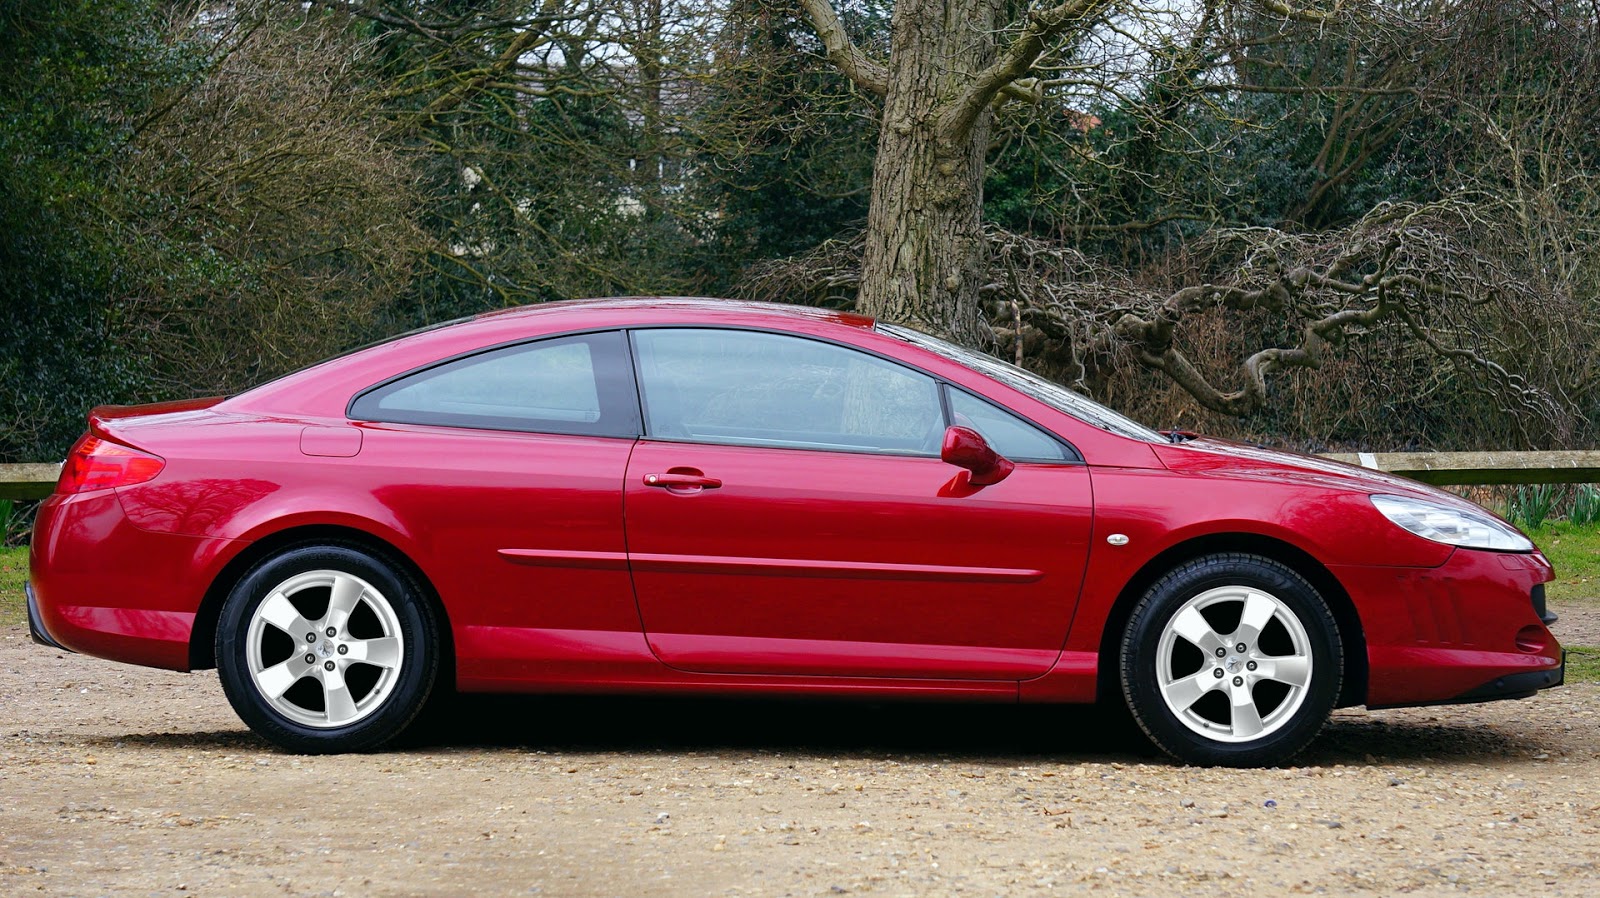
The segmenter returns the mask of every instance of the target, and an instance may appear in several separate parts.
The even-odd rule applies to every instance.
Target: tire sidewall
[[[1343,656],[1337,625],[1325,601],[1310,583],[1290,568],[1264,557],[1245,555],[1216,555],[1189,562],[1156,581],[1131,615],[1122,645],[1120,671],[1124,696],[1136,721],[1157,746],[1184,763],[1209,766],[1268,766],[1281,764],[1308,745],[1318,734],[1337,702],[1342,684]],[[1288,607],[1306,630],[1312,661],[1312,677],[1301,705],[1286,724],[1269,735],[1242,744],[1214,741],[1188,728],[1167,705],[1156,681],[1160,640],[1167,622],[1191,599],[1213,588],[1242,585],[1267,591]]]
[[[233,587],[224,603],[217,628],[216,659],[223,690],[238,715],[255,732],[284,748],[306,754],[373,750],[401,733],[422,709],[437,677],[438,651],[432,615],[415,584],[389,564],[358,548],[335,545],[314,545],[287,549],[257,564]],[[276,587],[296,575],[317,570],[333,570],[353,574],[379,589],[395,613],[403,643],[402,661],[392,690],[377,710],[352,724],[335,728],[315,728],[293,721],[272,708],[259,692],[249,670],[247,637],[252,614]]]

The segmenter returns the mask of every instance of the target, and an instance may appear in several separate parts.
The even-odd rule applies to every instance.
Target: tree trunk
[[[858,309],[877,318],[908,323],[969,345],[985,345],[989,340],[979,303],[986,256],[981,225],[982,187],[992,115],[986,108],[964,129],[941,125],[942,113],[979,70],[994,60],[1003,0],[904,0],[896,4],[882,126],[876,154]]]

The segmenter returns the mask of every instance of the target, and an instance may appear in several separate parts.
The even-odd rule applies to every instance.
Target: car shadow
[[[700,754],[738,753],[756,756],[959,761],[1003,767],[1034,763],[1152,763],[1177,765],[1146,740],[1124,711],[1093,706],[1003,706],[928,702],[887,704],[806,700],[462,695],[428,717],[387,751],[420,754],[505,750],[561,753]],[[1387,719],[1380,716],[1338,715],[1311,746],[1292,761],[1294,766],[1480,762],[1527,758],[1547,748],[1531,738],[1479,725]],[[264,740],[242,729],[185,733],[142,733],[88,738],[88,744],[214,749],[246,752],[275,750]]]
[[[670,753],[734,751],[795,756],[948,759],[1005,764],[1064,761],[1153,761],[1161,757],[1125,715],[1090,706],[1007,706],[929,702],[893,703],[752,699],[512,697],[462,696],[415,739],[414,747],[506,747],[567,752],[614,751]]]
[[[1121,707],[926,703],[869,703],[807,700],[591,697],[462,696],[407,743],[406,751],[460,748],[509,748],[574,753],[612,751],[668,753],[734,751],[828,758],[857,757],[963,761],[1001,765],[1032,763],[1176,763],[1150,743]],[[1529,757],[1547,748],[1533,737],[1477,724],[1391,719],[1381,714],[1337,714],[1311,746],[1291,763],[1298,766],[1500,761]]]

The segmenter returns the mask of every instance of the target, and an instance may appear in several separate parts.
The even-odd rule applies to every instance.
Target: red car
[[[372,750],[401,733],[435,693],[458,691],[775,694],[1032,702],[1122,701],[1155,744],[1186,763],[1277,765],[1311,742],[1335,707],[1420,705],[1522,697],[1563,681],[1563,661],[1542,597],[1553,569],[1522,533],[1475,505],[1420,484],[1329,461],[1151,430],[1022,369],[904,328],[817,308],[653,298],[560,303],[498,312],[414,333],[325,362],[230,398],[94,410],[35,526],[28,607],[34,638],[67,650],[180,671],[216,667],[234,709],[259,734],[292,751]]]

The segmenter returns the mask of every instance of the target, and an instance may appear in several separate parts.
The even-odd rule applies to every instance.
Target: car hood
[[[1323,458],[1211,438],[1197,438],[1183,443],[1152,445],[1156,455],[1168,469],[1187,474],[1280,482],[1289,481],[1336,490],[1409,496],[1484,513],[1484,509],[1451,493],[1402,477]]]

